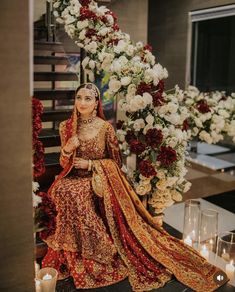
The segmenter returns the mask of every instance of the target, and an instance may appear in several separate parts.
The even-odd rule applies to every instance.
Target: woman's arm
[[[120,150],[118,141],[116,136],[115,131],[112,125],[108,123],[108,125],[106,133],[106,146],[109,158],[113,159],[119,166],[120,167],[122,166],[122,162]]]
[[[69,153],[63,150],[64,147],[66,143],[65,139],[66,127],[66,121],[64,121],[60,123],[59,127],[59,131],[61,142],[61,146],[60,161],[60,165],[64,168],[69,164],[72,153]]]

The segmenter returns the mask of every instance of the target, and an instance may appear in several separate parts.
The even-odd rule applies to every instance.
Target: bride
[[[76,91],[74,109],[70,119],[60,124],[61,149],[60,163],[63,170],[49,189],[48,194],[56,207],[56,227],[45,240],[48,246],[48,251],[42,262],[43,267],[54,267],[59,273],[59,280],[72,275],[77,289],[95,288],[110,285],[120,281],[127,277],[134,291],[146,291],[163,286],[174,276],[181,282],[196,291],[213,291],[219,287],[213,280],[213,276],[220,270],[206,261],[199,253],[179,240],[168,234],[162,227],[157,225],[151,216],[146,210],[129,184],[121,170],[121,160],[118,143],[113,127],[104,118],[99,90],[93,83],[84,83]]]

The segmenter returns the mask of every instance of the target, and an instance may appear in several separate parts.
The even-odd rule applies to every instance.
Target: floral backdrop
[[[230,135],[235,143],[234,136],[234,105],[235,95],[227,96],[223,93],[218,92],[212,93],[200,93],[195,87],[189,87],[188,91],[183,91],[177,86],[171,92],[165,91],[164,81],[168,76],[168,71],[155,61],[150,45],[145,45],[141,42],[133,43],[129,35],[120,30],[117,19],[114,13],[104,6],[99,7],[94,0],[58,0],[53,2],[54,12],[57,22],[64,25],[65,30],[78,46],[85,49],[87,55],[82,63],[84,69],[91,82],[95,81],[97,75],[105,73],[109,76],[108,89],[105,94],[110,98],[119,97],[119,109],[125,113],[126,117],[125,121],[119,121],[117,125],[117,134],[121,149],[126,156],[136,158],[136,167],[134,171],[127,173],[136,191],[159,216],[168,207],[177,202],[182,200],[182,194],[190,189],[190,183],[184,178],[187,172],[186,163],[187,144],[190,139],[197,138],[208,143],[216,143],[222,139],[225,134]]]

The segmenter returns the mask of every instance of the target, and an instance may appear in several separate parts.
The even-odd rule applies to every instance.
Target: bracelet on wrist
[[[73,152],[74,151],[70,152],[65,151],[62,147],[61,151],[63,156],[70,157],[72,154]]]

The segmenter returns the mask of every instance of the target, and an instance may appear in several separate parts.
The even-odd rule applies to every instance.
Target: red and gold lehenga
[[[61,156],[60,162],[64,169],[52,185],[49,191],[50,198],[54,202],[57,211],[55,232],[45,240],[48,245],[48,251],[43,261],[43,267],[51,266],[58,270],[60,279],[70,276],[73,277],[76,288],[80,289],[95,288],[113,284],[127,277],[134,291],[148,291],[155,288],[161,287],[174,276],[181,282],[196,291],[214,291],[219,287],[212,278],[219,269],[209,263],[196,251],[179,240],[170,235],[161,227],[156,224],[151,216],[146,210],[128,182],[120,169],[121,163],[118,144],[113,127],[108,122],[104,121],[98,133],[94,138],[84,141],[80,141],[80,145],[74,154],[85,159],[91,159],[93,163],[93,169],[92,173],[85,170],[77,170],[72,167],[72,158]],[[60,129],[62,148],[70,135],[67,129],[76,127],[73,116],[68,122],[61,122]]]

